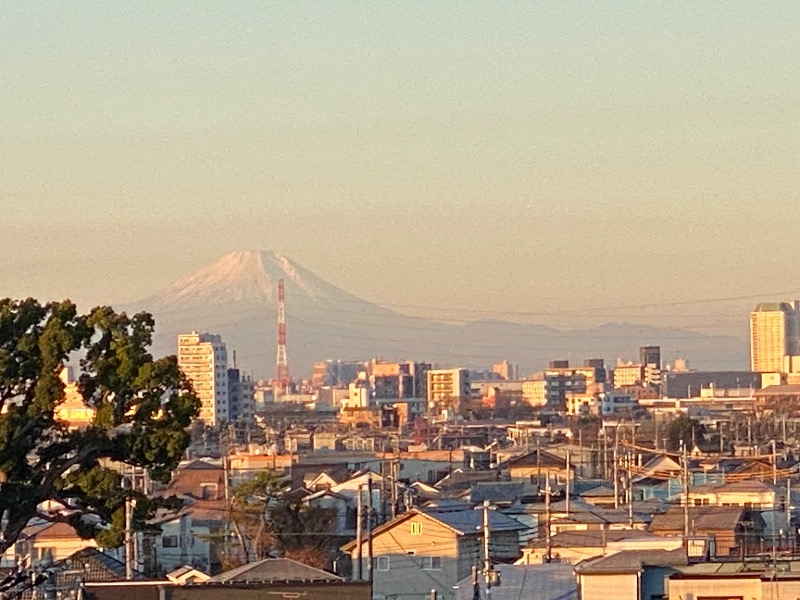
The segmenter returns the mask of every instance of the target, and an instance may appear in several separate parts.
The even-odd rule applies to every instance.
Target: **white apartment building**
[[[197,395],[201,402],[200,419],[208,425],[215,426],[229,419],[229,399],[227,361],[227,350],[219,335],[194,332],[187,334],[179,334],[178,339],[178,358],[179,366],[191,381]]]
[[[800,354],[800,307],[796,301],[794,305],[784,302],[782,303],[759,303],[750,315],[750,332],[751,370],[755,372],[770,373],[784,373],[786,357]]]

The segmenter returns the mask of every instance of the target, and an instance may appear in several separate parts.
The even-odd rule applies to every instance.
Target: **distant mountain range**
[[[122,308],[129,311],[146,310],[154,314],[158,328],[153,350],[157,355],[176,353],[176,334],[195,330],[220,334],[230,350],[236,350],[238,366],[259,378],[273,375],[276,352],[276,306],[278,281],[284,278],[287,310],[288,357],[293,377],[309,377],[313,361],[331,358],[364,360],[374,357],[423,360],[444,365],[486,369],[494,362],[506,358],[519,364],[521,375],[543,368],[550,359],[568,358],[578,363],[585,358],[604,358],[610,362],[619,357],[637,359],[639,345],[661,345],[663,358],[685,357],[698,369],[746,369],[748,349],[742,339],[726,336],[710,336],[687,330],[618,323],[582,330],[560,330],[544,325],[484,320],[460,324],[446,323],[405,315],[365,301],[324,280],[279,253],[264,251],[233,252],[177,281],[153,296]]]

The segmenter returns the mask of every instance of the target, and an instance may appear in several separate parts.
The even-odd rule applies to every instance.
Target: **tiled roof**
[[[640,539],[649,539],[659,537],[644,531],[633,529],[625,530],[606,530],[566,531],[555,534],[551,538],[551,546],[555,548],[590,547],[602,547],[608,542],[616,542],[621,540]],[[535,548],[545,547],[546,543],[544,540],[538,540],[534,543],[530,545]]]
[[[647,550],[623,551],[610,555],[587,560],[576,565],[575,570],[581,574],[597,574],[639,572],[645,565],[660,566],[673,566],[686,565],[688,562],[685,550],[681,548],[674,550]]]
[[[463,534],[468,534],[478,532],[482,527],[483,511],[467,509],[459,511],[425,511],[428,515]],[[526,529],[526,527],[516,520],[495,510],[489,510],[489,523],[490,531],[514,531]]]
[[[281,581],[342,581],[342,578],[327,572],[287,558],[271,558],[247,564],[220,574],[210,579],[208,583],[229,583]]]
[[[728,531],[735,530],[745,509],[738,507],[709,507],[689,507],[689,517],[692,529],[698,532],[724,530]],[[655,515],[650,525],[650,531],[666,531],[683,530],[684,524],[683,507],[675,506],[665,513]]]

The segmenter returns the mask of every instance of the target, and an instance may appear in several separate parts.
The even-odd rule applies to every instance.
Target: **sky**
[[[746,312],[757,300],[800,296],[794,261],[800,227],[800,6],[795,0],[749,1],[564,0],[517,2],[336,2],[78,1],[67,3],[11,0],[0,15],[0,296],[70,297],[83,306],[137,301],[231,250],[275,249],[340,287],[371,301],[414,313],[472,314],[564,324],[629,320],[730,333],[746,332]]]

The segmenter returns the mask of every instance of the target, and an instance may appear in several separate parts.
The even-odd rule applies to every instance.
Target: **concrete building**
[[[607,375],[602,359],[587,359],[582,367],[572,367],[567,360],[559,360],[551,361],[550,367],[541,373],[535,374],[535,380],[544,382],[543,386],[540,384],[527,386],[527,391],[523,384],[523,397],[528,404],[535,406],[542,406],[564,412],[567,408],[567,398],[569,394],[577,396],[593,396],[604,391]]]
[[[64,401],[56,407],[55,414],[55,418],[66,425],[71,430],[87,428],[93,422],[95,414],[94,409],[86,404],[82,395],[74,378],[72,367],[65,367],[60,374],[60,378],[64,387]]]
[[[220,336],[195,332],[178,335],[178,358],[179,366],[190,380],[201,403],[200,420],[211,426],[215,426],[230,419],[227,362],[227,349]]]
[[[466,369],[454,368],[456,369],[440,369],[427,371],[427,395],[428,407],[443,411],[451,412],[458,409],[459,405],[470,398],[471,392],[469,373]]]
[[[508,380],[516,380],[518,377],[518,365],[510,362],[506,359],[492,365],[492,372],[498,375],[503,379]]]
[[[524,381],[522,385],[522,391],[523,401],[530,406],[539,407],[544,407],[547,403],[547,381],[542,377],[541,379],[536,379]]]
[[[357,377],[358,373],[365,369],[365,363],[361,361],[326,360],[317,362],[313,365],[311,384],[313,388],[320,388],[325,386],[344,387]]]
[[[252,422],[254,418],[255,406],[255,394],[254,383],[250,376],[242,374],[238,368],[230,368],[228,373],[229,415],[228,417],[230,421],[235,421]]]
[[[640,385],[644,379],[644,369],[641,364],[629,364],[625,365],[617,365],[613,371],[613,385],[616,389],[627,387]]]
[[[785,364],[785,357],[800,354],[800,304],[796,300],[793,305],[787,302],[777,303],[759,303],[750,315],[750,344],[751,370],[757,372],[772,372],[779,373],[784,372]]]
[[[427,383],[427,373],[431,368],[430,364],[411,361],[403,361],[399,362],[374,359],[367,364],[367,372],[370,383],[373,389],[373,398],[407,398],[426,397]]]

